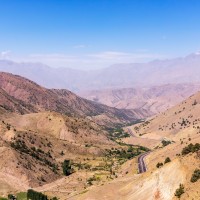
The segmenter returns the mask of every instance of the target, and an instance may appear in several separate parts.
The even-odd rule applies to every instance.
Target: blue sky
[[[0,0],[0,58],[20,61],[42,62],[54,67],[66,67],[86,69],[92,69],[106,67],[114,63],[137,62],[144,62],[155,59],[161,59],[179,56],[184,56],[190,53],[200,50],[200,0],[27,0]]]

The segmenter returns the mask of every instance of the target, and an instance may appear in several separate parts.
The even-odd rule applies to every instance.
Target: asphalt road
[[[138,159],[138,171],[140,174],[146,172],[147,170],[147,168],[144,160],[145,158],[149,153],[148,151],[147,153],[145,153],[139,156]],[[128,128],[128,133],[134,137],[136,137],[136,136],[130,128]]]
[[[138,171],[140,174],[146,172],[147,170],[147,168],[144,160],[145,158],[149,153],[148,151],[147,153],[145,153],[139,156],[138,159]]]

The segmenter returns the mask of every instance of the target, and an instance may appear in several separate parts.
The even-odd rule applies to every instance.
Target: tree
[[[183,184],[180,184],[178,189],[176,190],[175,195],[175,197],[176,195],[179,199],[181,196],[185,191],[184,192],[184,188]]]
[[[39,192],[35,191],[31,189],[30,188],[27,192],[27,199],[36,200],[48,200],[47,196]]]
[[[167,157],[164,162],[164,164],[171,162],[171,159],[168,157]]]
[[[196,169],[193,174],[191,178],[191,181],[192,183],[197,182],[200,178],[200,170],[198,169]]]
[[[156,167],[159,168],[163,166],[163,163],[157,163]]]
[[[68,175],[72,174],[72,169],[70,160],[64,160],[62,167],[63,167],[63,174],[66,176],[70,176]]]
[[[11,200],[16,200],[16,197],[12,194],[8,194],[8,199]]]
[[[171,141],[163,140],[162,139],[162,143],[163,147],[167,146],[167,145],[171,144]]]

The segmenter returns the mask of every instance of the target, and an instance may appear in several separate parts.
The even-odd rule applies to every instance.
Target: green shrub
[[[72,174],[72,169],[70,160],[64,160],[62,167],[63,169],[63,174],[66,176],[70,176],[68,175]]]
[[[1,197],[0,196],[0,200],[9,200],[7,198]]]
[[[184,147],[182,151],[182,155],[188,155],[186,154],[197,152],[199,149],[200,151],[200,144],[198,143],[197,142],[194,146],[192,143],[188,145],[189,146]]]
[[[162,139],[162,143],[163,147],[167,146],[167,145],[171,144],[171,141],[163,140]]]
[[[167,157],[164,162],[164,164],[171,162],[171,159],[168,157]]]
[[[25,192],[21,192],[17,194],[17,200],[27,200],[27,193]]]
[[[159,168],[163,166],[163,163],[157,163],[156,167]]]
[[[27,192],[27,199],[34,200],[48,200],[47,196],[39,192],[35,191],[31,189],[30,188]]]
[[[175,196],[179,198],[180,198],[183,193],[184,195],[185,190],[184,192],[184,188],[183,184],[180,184],[179,188],[175,191]]]
[[[191,180],[192,183],[197,182],[200,178],[200,170],[198,169],[196,169],[192,175]]]
[[[16,197],[12,194],[8,194],[8,199],[11,200],[16,199]]]

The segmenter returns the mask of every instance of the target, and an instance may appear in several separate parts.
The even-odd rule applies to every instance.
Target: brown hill
[[[162,139],[166,137],[169,138],[173,138],[173,140],[179,140],[179,139],[190,135],[197,134],[199,133],[200,129],[199,130],[200,124],[199,112],[200,108],[200,92],[199,92],[184,101],[168,110],[145,122],[139,125],[137,125],[133,126],[132,130],[134,131],[137,136],[141,135],[141,138]]]
[[[134,120],[139,116],[143,114],[139,111],[131,111],[123,109],[119,109],[113,108],[81,98],[71,92],[67,90],[46,89],[29,80],[19,76],[14,75],[7,73],[0,73],[1,94],[3,97],[0,103],[7,109],[12,111],[16,111],[21,114],[33,112],[47,111],[53,111],[68,115],[69,116],[86,117],[90,117],[95,120],[99,123],[105,125],[106,121],[108,121],[107,125],[117,124],[128,123]]]
[[[139,199],[144,200],[148,199],[157,200],[175,200],[179,199],[188,200],[200,200],[199,192],[200,184],[199,175],[194,174],[195,170],[200,170],[200,153],[198,148],[197,150],[198,142],[200,145],[200,119],[199,115],[200,107],[200,91],[184,101],[163,113],[158,115],[157,116],[142,123],[130,127],[134,133],[132,143],[132,144],[136,144],[138,138],[145,141],[154,140],[155,142],[151,153],[146,157],[145,161],[147,164],[147,172],[143,174],[131,174],[108,183],[99,187],[93,187],[87,192],[81,194],[71,199],[78,199],[82,200],[91,199],[106,199],[110,200],[114,199],[125,200],[135,200]],[[180,184],[184,184],[184,192],[180,199],[175,196],[176,189],[178,189]],[[164,161],[169,157],[171,161],[168,163]],[[195,144],[196,148],[191,147],[190,143]],[[162,167],[157,166],[158,163],[163,163]]]
[[[146,111],[146,116],[151,116],[157,114],[166,110],[176,105],[193,94],[200,90],[200,84],[195,84],[190,83],[186,84],[169,84],[157,86],[149,87],[126,88],[118,89],[96,90],[81,92],[79,95],[87,99],[101,103],[109,106],[114,107],[121,109],[142,109]]]
[[[99,185],[121,176],[121,165],[129,159],[127,155],[142,153],[144,149],[140,147],[131,147],[132,154],[130,154],[130,147],[124,144],[116,143],[108,139],[108,133],[102,130],[102,127],[87,119],[70,117],[54,112],[46,112],[34,113],[21,115],[13,113],[0,114],[0,182],[3,187],[0,187],[0,196],[5,196],[9,193],[15,193],[25,191],[30,187],[37,191],[41,191],[47,194],[51,197],[56,196],[63,200],[67,198],[72,197],[81,193],[92,185]],[[69,176],[63,176],[62,165],[64,160],[70,160],[74,169],[74,173]],[[125,169],[122,174],[126,174]]]
[[[13,113],[0,116],[0,175],[0,183],[6,187],[0,187],[0,195],[18,191],[24,191],[31,187],[37,187],[64,178],[62,171],[62,162],[66,159],[70,160],[76,163],[80,163],[87,159],[87,163],[91,159],[100,157],[105,154],[105,149],[109,149],[116,146],[116,144],[109,140],[106,135],[106,132],[102,131],[100,127],[94,123],[86,119],[81,119],[69,117],[53,112],[46,112],[42,113],[39,113],[20,115]],[[85,184],[80,181],[81,187]],[[64,179],[66,184],[69,179]],[[77,177],[76,172],[73,176]]]

